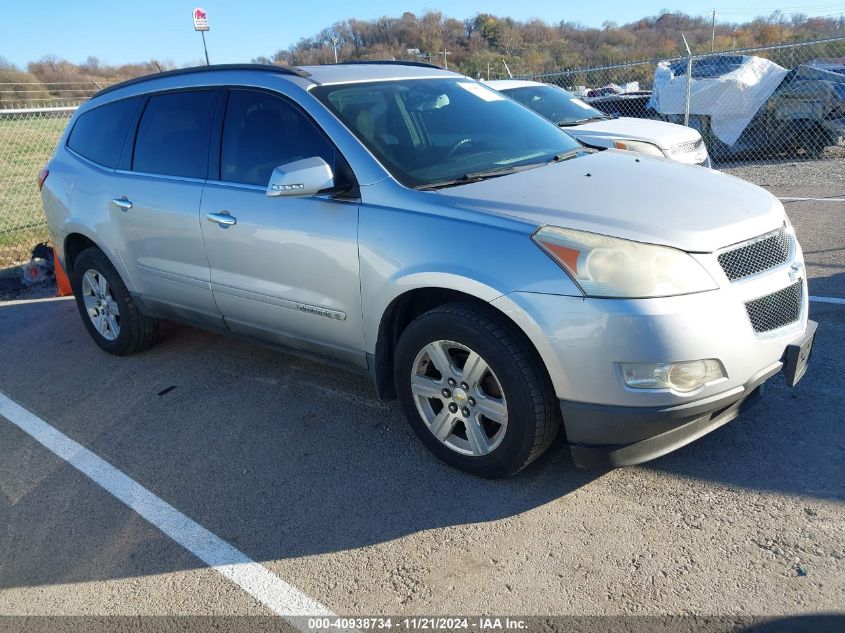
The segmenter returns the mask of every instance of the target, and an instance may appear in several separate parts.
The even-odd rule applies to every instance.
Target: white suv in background
[[[585,145],[601,149],[610,148],[633,151],[666,158],[682,163],[711,167],[707,149],[699,132],[691,128],[667,122],[627,117],[613,117],[602,112],[561,88],[553,85],[524,80],[495,80],[486,82],[489,86],[531,109],[560,126]]]

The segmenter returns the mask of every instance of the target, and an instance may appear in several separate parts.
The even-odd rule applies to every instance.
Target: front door
[[[208,181],[203,192],[200,215],[215,301],[230,329],[366,368],[364,349],[357,243],[358,201],[323,195],[312,197],[267,197],[265,192],[273,168],[298,159],[319,156],[328,162],[335,174],[347,172],[335,147],[297,106],[276,94],[247,89],[229,91],[221,138],[219,181]],[[223,224],[219,221],[221,214],[232,219]]]

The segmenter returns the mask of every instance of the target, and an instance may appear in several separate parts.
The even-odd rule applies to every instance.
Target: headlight
[[[595,297],[640,298],[670,296],[716,289],[717,285],[700,264],[687,253],[673,248],[642,243],[586,232],[554,227],[542,227],[533,236],[534,241],[573,277],[586,295]]]
[[[624,140],[618,139],[613,141],[613,145],[616,149],[632,151],[660,157],[665,157],[664,153],[658,146],[648,142],[632,140]]]
[[[671,389],[681,392],[689,392],[694,391],[706,384],[724,378],[725,374],[721,363],[716,358],[672,363],[620,363],[623,380],[628,387],[639,389]]]

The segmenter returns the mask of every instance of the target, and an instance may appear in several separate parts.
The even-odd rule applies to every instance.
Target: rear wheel
[[[421,315],[404,330],[397,346],[394,368],[397,392],[409,423],[425,445],[443,461],[459,469],[488,478],[504,477],[518,472],[546,450],[558,432],[560,416],[548,376],[531,346],[505,318],[483,307],[453,302]]]
[[[158,333],[158,321],[141,313],[115,268],[100,249],[91,247],[82,251],[75,260],[71,277],[71,284],[81,317],[92,338],[103,350],[116,355],[128,355],[148,349],[156,340]]]

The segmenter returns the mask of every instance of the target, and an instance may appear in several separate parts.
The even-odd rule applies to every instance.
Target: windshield
[[[558,125],[572,125],[590,120],[609,118],[606,114],[596,109],[562,89],[555,86],[543,85],[541,86],[527,86],[502,90],[502,93],[533,110]]]
[[[433,187],[441,183],[490,177],[530,166],[541,165],[582,146],[566,133],[495,91],[469,79],[422,79],[322,86],[314,87],[311,92],[337,116],[403,185],[416,188]]]

